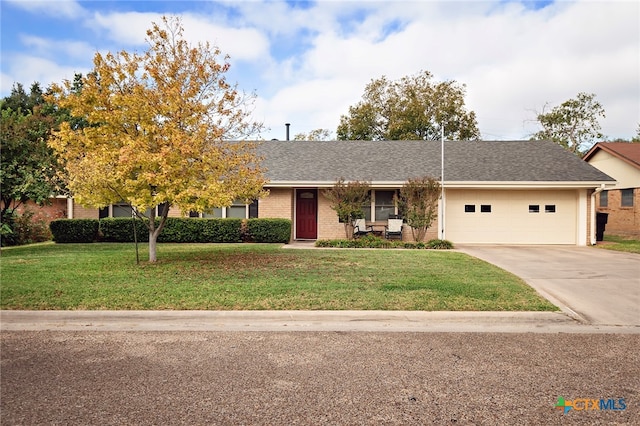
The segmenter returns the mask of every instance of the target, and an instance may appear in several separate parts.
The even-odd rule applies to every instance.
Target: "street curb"
[[[295,332],[313,331],[336,332],[480,332],[513,333],[529,332],[540,333],[609,333],[640,334],[640,327],[626,326],[582,324],[563,312],[459,312],[391,311],[34,311],[2,310],[0,314],[0,328],[1,332],[16,331],[272,331]]]

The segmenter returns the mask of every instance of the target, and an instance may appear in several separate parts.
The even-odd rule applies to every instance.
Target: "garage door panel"
[[[458,243],[571,244],[576,244],[577,191],[530,191],[448,190],[446,194],[446,238]],[[465,206],[475,206],[475,212],[465,211]],[[481,212],[482,205],[490,207],[490,212]],[[539,207],[536,213],[535,206]]]

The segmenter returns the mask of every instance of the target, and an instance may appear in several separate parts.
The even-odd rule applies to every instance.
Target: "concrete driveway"
[[[491,263],[520,277],[550,301],[558,306],[565,312],[577,319],[590,324],[640,326],[640,255],[636,254],[617,252],[590,247],[564,246],[495,246],[464,245],[457,247],[460,251]]]

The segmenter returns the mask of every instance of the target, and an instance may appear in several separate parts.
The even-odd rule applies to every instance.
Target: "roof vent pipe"
[[[285,123],[286,129],[286,141],[289,141],[290,139],[290,123]]]

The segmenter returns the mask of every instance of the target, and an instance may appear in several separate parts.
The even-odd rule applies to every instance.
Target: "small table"
[[[372,232],[375,236],[382,237],[383,237],[385,233],[386,225],[378,225],[372,224],[371,227],[373,231]]]

